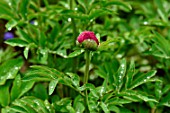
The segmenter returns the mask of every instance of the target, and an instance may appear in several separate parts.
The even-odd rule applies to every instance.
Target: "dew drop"
[[[71,22],[71,18],[68,18],[68,22]]]
[[[123,64],[120,66],[123,68],[126,66]]]
[[[149,23],[146,21],[142,24],[147,25]]]
[[[85,50],[81,49],[81,53],[82,52]]]
[[[100,91],[100,96],[102,96],[104,91],[104,87],[102,87]]]
[[[10,7],[12,5],[10,1],[8,4]]]
[[[122,71],[119,73],[123,74],[125,72]]]
[[[77,8],[73,9],[77,11],[79,9],[76,7]]]
[[[20,69],[18,67],[14,67],[15,71],[16,70]]]
[[[10,27],[9,26],[8,31],[11,31],[12,29],[12,27]]]

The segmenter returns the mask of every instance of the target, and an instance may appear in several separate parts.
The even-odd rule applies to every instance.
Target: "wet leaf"
[[[9,45],[14,46],[24,47],[28,45],[29,44],[25,41],[19,38],[12,38],[14,39],[10,39],[4,42]]]
[[[67,58],[72,58],[77,56],[81,54],[86,50],[82,49],[78,49],[80,50],[76,50],[68,55]]]
[[[107,105],[105,103],[101,102],[100,105],[104,112],[105,113],[110,113],[110,112]]]
[[[127,88],[129,88],[133,80],[133,77],[135,73],[135,66],[134,61],[131,61],[130,66],[127,73],[126,77],[126,81],[125,86]]]
[[[25,47],[24,52],[24,56],[26,60],[28,57],[29,47],[27,47],[29,46]]]
[[[79,87],[79,84],[80,80],[79,76],[73,73],[68,73],[66,74],[70,76],[68,77],[70,77],[72,82],[75,87]]]
[[[156,99],[151,96],[150,96],[144,92],[140,91],[128,90],[124,91],[126,92],[122,92],[118,95],[123,96],[125,96],[127,99],[127,97],[131,97],[133,101],[133,97],[136,101],[137,98],[144,101],[148,102],[149,101],[154,102],[158,102]],[[139,100],[138,99],[138,101],[139,101]]]
[[[147,82],[150,82],[151,77],[155,76],[155,75],[157,71],[153,70],[145,74],[143,74],[137,77],[132,83],[130,87],[130,89],[134,89],[134,88],[139,86],[140,85],[141,85]]]
[[[59,79],[50,81],[49,86],[49,95],[51,95],[54,91],[57,85],[58,81],[58,80]]]
[[[124,59],[122,60],[121,61],[120,66],[117,72],[113,77],[114,77],[115,84],[116,86],[116,90],[119,91],[120,91],[121,88],[123,84],[123,80],[126,72],[126,60]]]
[[[4,83],[9,79],[14,79],[20,69],[23,64],[23,61],[21,57],[20,58],[14,59],[9,60],[0,65],[0,85],[6,84]]]

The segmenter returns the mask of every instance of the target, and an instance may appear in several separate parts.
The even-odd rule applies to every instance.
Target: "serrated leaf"
[[[133,81],[129,89],[133,89],[139,86],[140,85],[141,85],[147,82],[150,82],[151,77],[153,77],[156,73],[158,71],[153,70],[145,74],[143,74],[138,77],[134,80]]]
[[[15,78],[15,77],[23,64],[23,59],[22,58],[18,58],[16,59],[12,59],[5,62],[1,65],[0,66],[0,85],[1,85],[5,84],[6,80]]]
[[[57,85],[58,81],[58,80],[59,79],[50,81],[49,86],[49,95],[51,95],[54,91]]]
[[[80,50],[76,50],[68,55],[67,58],[72,58],[77,56],[81,54],[86,50],[82,49],[78,49]]]

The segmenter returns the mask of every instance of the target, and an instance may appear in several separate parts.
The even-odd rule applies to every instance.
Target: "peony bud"
[[[85,31],[83,32],[79,35],[77,39],[80,44],[82,44],[83,47],[90,50],[96,50],[99,44],[99,42],[94,33],[94,32],[89,31]]]

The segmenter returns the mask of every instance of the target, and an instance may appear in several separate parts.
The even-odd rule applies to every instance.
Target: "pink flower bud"
[[[94,33],[95,32],[89,31],[85,31],[83,32],[79,35],[77,39],[80,44],[86,40],[91,40],[95,41],[98,46],[99,44],[99,42]]]

